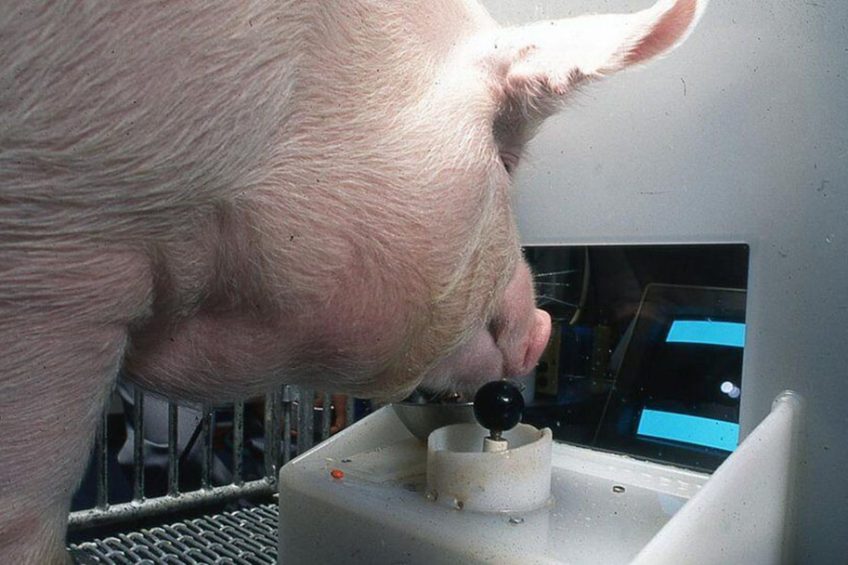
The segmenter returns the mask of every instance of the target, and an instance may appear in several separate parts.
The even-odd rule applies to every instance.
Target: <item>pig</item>
[[[64,537],[71,494],[81,477],[98,420],[120,367],[141,387],[177,399],[208,404],[254,395],[286,382],[379,398],[400,398],[417,386],[471,390],[485,381],[531,372],[549,338],[550,317],[535,307],[531,274],[522,257],[510,203],[510,180],[525,145],[542,121],[565,105],[576,91],[609,75],[667,53],[686,38],[704,10],[705,0],[665,0],[632,14],[594,15],[501,28],[475,0],[379,1],[375,0],[5,2],[0,8],[0,466],[0,563],[65,562]]]

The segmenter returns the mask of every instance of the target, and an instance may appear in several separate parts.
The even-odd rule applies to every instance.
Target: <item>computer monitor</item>
[[[645,289],[621,363],[616,372],[595,442],[600,447],[702,469],[714,469],[735,448],[738,441],[742,362],[745,340],[745,291],[736,289],[652,284]]]

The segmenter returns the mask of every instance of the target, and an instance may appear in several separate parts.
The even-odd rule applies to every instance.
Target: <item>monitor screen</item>
[[[534,267],[541,304],[555,319],[553,338],[536,372],[532,400],[525,414],[525,422],[551,427],[555,439],[705,471],[715,470],[738,445],[743,358],[746,342],[746,319],[748,247],[735,245],[619,246],[579,249],[551,247],[529,249],[528,259]]]
[[[726,371],[724,380],[716,379],[715,367],[736,368],[741,362],[741,351],[744,346],[745,323],[727,321],[680,319],[671,322],[663,343],[657,344],[658,349],[655,366],[656,376],[662,380],[659,386],[649,385],[655,393],[665,392],[664,396],[679,396],[675,391],[675,381],[698,379],[710,381],[714,390],[704,400],[717,396],[735,400],[741,395],[737,380],[738,374],[735,370]],[[738,443],[739,424],[721,417],[710,417],[698,414],[698,403],[689,398],[675,410],[665,410],[653,408],[643,407],[639,417],[636,434],[646,439],[664,440],[733,452]],[[691,360],[698,357],[712,357],[712,363],[693,364]],[[696,365],[711,370],[693,370]]]
[[[699,468],[713,468],[737,446],[739,439],[738,420],[746,326],[744,316],[745,292],[728,289],[666,285],[652,285],[645,291],[603,420],[597,442],[597,446]]]

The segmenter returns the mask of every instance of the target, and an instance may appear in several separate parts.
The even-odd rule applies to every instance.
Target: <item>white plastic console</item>
[[[285,564],[316,563],[569,563],[779,563],[785,551],[801,402],[793,393],[785,393],[776,400],[772,411],[712,476],[696,472],[558,443],[551,445],[550,497],[540,506],[509,503],[510,511],[483,511],[472,504],[440,504],[427,489],[427,446],[409,433],[390,407],[384,408],[286,465],[280,472],[280,562]],[[478,493],[488,485],[482,475],[476,485]],[[521,488],[515,488],[516,501],[521,499]]]

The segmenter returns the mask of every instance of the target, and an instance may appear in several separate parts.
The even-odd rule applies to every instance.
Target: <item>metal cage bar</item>
[[[153,517],[169,513],[190,510],[206,504],[232,501],[243,497],[275,494],[277,489],[264,478],[239,485],[225,485],[206,490],[199,490],[183,493],[176,497],[166,496],[147,499],[142,504],[136,501],[116,504],[104,509],[92,508],[71,513],[68,524],[69,530],[116,524],[126,521]]]
[[[213,422],[213,412],[209,407],[204,407],[202,419],[202,447],[201,488],[208,491],[211,487],[211,482],[210,478],[211,474],[213,450],[213,436],[212,432]]]
[[[144,420],[143,416],[144,406],[144,393],[137,388],[134,388],[134,444],[133,448],[134,476],[133,501],[144,501],[144,478],[145,474],[144,463]]]
[[[279,403],[281,402],[280,393],[276,391],[266,396],[265,403],[264,417],[265,443],[264,457],[265,471],[266,478],[276,483],[276,471],[279,467],[279,444],[280,434]]]
[[[329,439],[332,421],[332,399],[330,393],[324,393],[322,397],[321,418],[321,441]]]
[[[96,469],[97,477],[96,508],[103,510],[107,508],[108,504],[108,468],[107,464],[108,450],[108,415],[104,413],[100,420],[96,436]]]
[[[292,387],[288,385],[284,385],[282,395],[283,439],[283,446],[282,463],[283,465],[289,462],[291,458],[292,443],[291,439],[292,435],[292,406],[293,394]]]
[[[304,453],[314,445],[314,426],[314,391],[307,389],[300,389],[299,394],[298,402],[297,449],[297,453]]]
[[[233,429],[233,484],[241,486],[244,482],[242,477],[244,434],[244,401],[239,401],[234,404]]]
[[[178,425],[178,407],[174,402],[169,402],[168,407],[168,456],[169,460],[168,475],[168,495],[175,496],[179,494],[179,473],[178,434],[179,430]]]
[[[321,440],[328,439],[333,423],[332,416],[333,396],[327,393],[321,393],[321,407],[316,406],[314,391],[285,385],[264,398],[264,456],[259,472],[261,478],[251,479],[245,475],[245,454],[247,449],[261,445],[246,440],[247,403],[239,402],[232,404],[232,466],[230,484],[214,485],[215,468],[220,465],[215,459],[216,428],[219,423],[214,409],[204,407],[198,426],[191,434],[191,439],[181,445],[180,426],[185,424],[185,419],[181,422],[181,408],[175,403],[167,403],[167,491],[165,495],[149,497],[145,490],[145,394],[136,388],[133,392],[132,423],[133,428],[131,498],[127,503],[110,501],[108,416],[104,414],[96,431],[94,459],[96,474],[96,501],[93,507],[72,512],[68,524],[70,531],[115,525],[144,518],[165,517],[170,513],[193,510],[209,504],[222,504],[242,498],[269,497],[276,493],[278,468],[290,461],[294,455],[302,453],[314,445],[317,424]],[[194,447],[200,448],[201,477],[199,490],[181,491],[181,465]],[[350,397],[346,402],[346,425],[355,421],[354,402]]]

